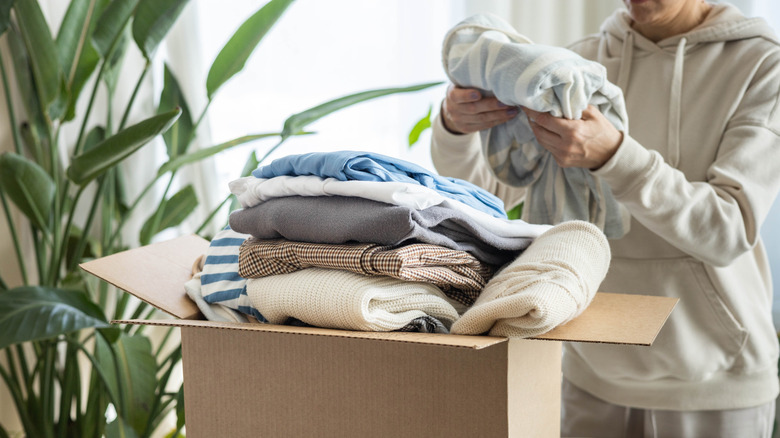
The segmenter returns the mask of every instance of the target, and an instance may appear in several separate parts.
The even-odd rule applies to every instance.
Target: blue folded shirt
[[[274,160],[270,164],[260,167],[252,172],[253,176],[259,178],[269,178],[286,175],[290,176],[311,175],[335,178],[342,181],[354,180],[367,181],[393,181],[419,184],[435,190],[447,197],[461,202],[495,217],[506,218],[503,202],[496,196],[477,186],[466,181],[437,175],[416,164],[402,160],[374,153],[355,151],[339,151],[326,153],[321,152],[287,156]]]

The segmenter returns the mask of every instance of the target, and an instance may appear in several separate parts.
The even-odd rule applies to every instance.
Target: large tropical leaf
[[[148,244],[156,234],[168,228],[176,226],[183,222],[195,209],[198,204],[198,199],[192,185],[188,185],[161,204],[162,211],[158,210],[150,216],[144,224],[141,230],[139,240],[142,246]]]
[[[185,155],[181,155],[174,158],[162,165],[158,171],[158,175],[164,174],[170,171],[173,171],[185,165],[193,163],[212,156],[222,151],[253,141],[264,138],[280,136],[280,133],[263,133],[244,136],[207,148],[194,151]]]
[[[146,59],[150,61],[157,48],[181,13],[188,0],[140,0],[136,9],[133,20],[132,30],[134,39],[138,47]]]
[[[242,70],[247,60],[261,40],[282,15],[293,0],[271,0],[243,23],[225,45],[215,59],[208,73],[206,86],[209,99],[213,96],[216,91],[235,74]]]
[[[121,72],[121,68],[125,58],[125,54],[130,44],[130,32],[127,28],[122,32],[120,33],[113,49],[105,60],[105,69],[102,77],[108,89],[109,95],[114,95],[117,86],[119,81],[119,77]]]
[[[9,26],[10,22],[10,11],[12,7],[15,0],[0,0],[0,36],[6,31]]]
[[[51,119],[58,118],[65,110],[65,85],[64,76],[61,69],[57,49],[44,16],[36,0],[16,0],[13,7],[15,11],[22,37],[28,52],[38,97],[42,107]]]
[[[56,189],[54,182],[47,172],[36,163],[20,155],[9,152],[0,155],[0,187],[10,198],[25,216],[41,229],[45,229],[49,219],[50,210]]]
[[[123,332],[116,342],[109,344],[100,337],[96,338],[96,348],[95,355],[98,365],[108,381],[109,391],[117,397],[119,406],[116,406],[117,413],[138,435],[142,434],[149,418],[149,411],[154,402],[155,397],[157,364],[153,353],[152,346],[148,338],[140,334],[132,335]],[[118,428],[111,430],[119,433],[125,429],[117,423]],[[107,436],[110,431],[106,429]]]
[[[92,43],[91,37],[99,17],[108,5],[109,0],[72,0],[58,31],[56,43],[68,90],[68,103],[64,120],[72,120],[75,116],[75,106],[84,85],[95,69],[100,58]]]
[[[167,131],[163,135],[166,145],[169,158],[173,159],[186,152],[193,134],[193,123],[191,114],[185,98],[177,80],[177,79],[166,63],[164,70],[164,86],[161,95],[158,109],[158,113],[163,113],[177,107],[181,108],[182,114],[174,125]]]
[[[123,33],[132,15],[139,0],[123,0],[119,1],[112,1],[100,16],[92,37],[94,45],[101,58],[106,58]]]
[[[63,334],[89,328],[108,327],[101,310],[82,292],[36,286],[24,286],[0,293],[0,350],[14,344],[51,338]]]
[[[125,159],[155,137],[169,128],[181,114],[181,110],[177,108],[166,113],[157,115],[129,127],[108,138],[90,150],[85,152],[74,158],[67,172],[68,177],[77,184],[84,185]]]
[[[442,84],[440,82],[431,82],[405,87],[389,88],[372,90],[356,93],[332,100],[291,116],[285,121],[282,133],[282,140],[301,131],[309,124],[329,114],[349,106],[369,100],[393,94],[412,92],[421,90]]]

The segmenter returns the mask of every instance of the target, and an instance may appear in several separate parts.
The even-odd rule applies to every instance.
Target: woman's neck
[[[654,42],[660,41],[664,39],[690,31],[702,23],[706,18],[713,6],[708,3],[702,1],[700,2],[688,2],[678,14],[667,20],[655,22],[641,23],[632,21],[631,27],[646,38]]]

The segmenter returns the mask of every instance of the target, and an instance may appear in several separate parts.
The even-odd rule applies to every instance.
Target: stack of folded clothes
[[[527,325],[498,310],[481,311],[476,305],[493,280],[515,265],[533,242],[556,228],[507,219],[500,199],[465,181],[438,176],[415,164],[377,154],[349,151],[316,153],[283,157],[255,170],[252,175],[229,183],[243,208],[230,213],[229,227],[217,234],[186,288],[208,319],[245,322],[249,320],[364,331],[402,331],[482,333],[494,326],[486,320],[514,321],[509,328]],[[583,310],[607,270],[595,269],[595,285],[578,280],[563,286],[590,289],[567,298],[558,320]],[[603,238],[603,234],[583,221],[577,223],[589,235]],[[505,285],[519,292],[526,288],[512,277]],[[532,322],[545,329],[557,320],[546,315],[545,323]],[[539,273],[539,260],[534,259],[529,265]],[[546,275],[558,284],[565,276]],[[505,294],[499,292],[494,299],[505,300]],[[550,287],[541,295],[550,296]]]

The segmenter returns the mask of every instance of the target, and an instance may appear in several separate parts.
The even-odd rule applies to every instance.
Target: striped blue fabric
[[[246,290],[246,279],[238,275],[239,247],[251,235],[238,233],[228,228],[217,233],[212,240],[207,250],[201,275],[201,292],[204,301],[211,304],[220,304],[253,317],[262,322],[267,322],[260,312],[253,307]]]

